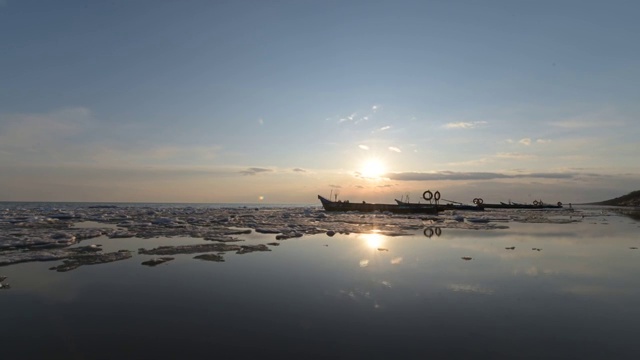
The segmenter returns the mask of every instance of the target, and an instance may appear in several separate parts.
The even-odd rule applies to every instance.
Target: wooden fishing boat
[[[484,207],[480,204],[476,205],[471,205],[459,204],[449,203],[441,204],[439,203],[434,205],[428,204],[420,204],[404,202],[400,200],[396,199],[395,200],[398,205],[422,206],[436,206],[438,211],[452,210],[473,211],[483,211]]]
[[[485,204],[481,198],[476,198],[473,202],[477,204],[486,208],[499,209],[560,209],[564,207],[560,201],[556,205],[543,203],[542,201],[535,201],[531,204],[523,204],[511,202],[507,203],[501,202],[498,204]]]
[[[344,211],[371,212],[379,211],[377,212],[408,213],[437,214],[438,209],[435,205],[423,204],[382,204],[361,202],[363,203],[344,201],[332,201],[323,197],[318,194],[318,198],[321,202],[323,207],[326,211]]]

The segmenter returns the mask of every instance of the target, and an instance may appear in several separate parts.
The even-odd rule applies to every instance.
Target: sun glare
[[[375,233],[372,233],[368,234],[361,234],[361,238],[363,239],[365,244],[370,248],[374,249],[378,249],[384,242],[384,238],[382,235]]]
[[[377,159],[370,159],[363,163],[360,173],[362,177],[370,179],[380,179],[381,177],[386,171],[385,167],[383,163]]]

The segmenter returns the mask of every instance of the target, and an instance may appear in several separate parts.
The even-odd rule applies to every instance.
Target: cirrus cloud
[[[252,167],[245,170],[239,172],[244,175],[251,176],[262,173],[273,172],[273,170],[268,168],[267,168]]]
[[[443,125],[444,128],[449,129],[469,129],[476,128],[480,126],[486,125],[488,123],[485,121],[475,121],[473,122],[454,122]]]
[[[416,181],[469,180],[484,180],[505,179],[528,178],[557,179],[570,179],[575,177],[579,174],[570,172],[564,173],[534,173],[508,174],[493,172],[463,172],[442,171],[429,173],[417,172],[411,172],[389,173],[384,176],[387,178],[398,181]]]

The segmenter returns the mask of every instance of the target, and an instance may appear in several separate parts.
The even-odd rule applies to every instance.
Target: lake
[[[640,222],[605,208],[576,206],[576,211],[535,213],[510,211],[443,215],[439,219],[385,215],[327,214],[316,208],[245,209],[243,213],[225,214],[228,225],[252,231],[235,236],[243,241],[228,244],[251,245],[274,243],[267,250],[241,254],[226,251],[223,262],[197,260],[194,253],[170,255],[175,259],[153,267],[140,264],[156,256],[139,254],[137,249],[163,246],[212,244],[202,238],[182,235],[135,237],[97,236],[70,246],[100,245],[104,252],[131,250],[131,258],[62,272],[48,270],[63,261],[13,263],[0,269],[12,288],[0,289],[1,353],[5,359],[53,358],[81,359],[268,358],[355,358],[372,359],[475,358],[580,359],[629,358],[637,356],[637,336],[640,332],[640,245]],[[105,216],[103,221],[88,213],[70,229],[123,229],[122,219]],[[266,227],[291,227],[305,233],[276,241],[276,232],[256,231]],[[218,218],[219,208],[203,214],[191,209],[192,222]],[[486,217],[487,224],[473,225],[472,217]],[[15,215],[14,209],[5,210],[5,219]],[[248,216],[252,222],[232,223]]]

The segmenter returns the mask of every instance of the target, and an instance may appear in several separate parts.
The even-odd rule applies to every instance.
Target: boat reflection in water
[[[423,230],[423,235],[426,237],[430,238],[434,236],[438,237],[441,236],[442,232],[441,228],[439,227],[428,227]]]

